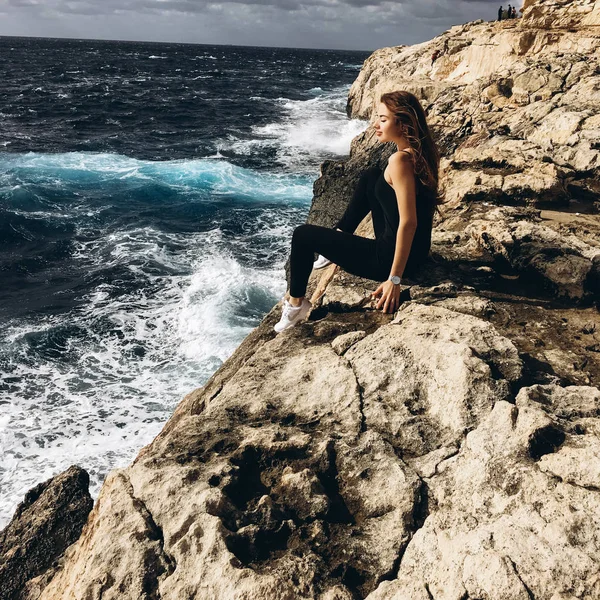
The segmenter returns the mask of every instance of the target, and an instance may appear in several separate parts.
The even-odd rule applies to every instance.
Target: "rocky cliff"
[[[379,283],[352,277],[332,266],[311,276],[310,288],[315,306],[307,322],[278,336],[272,331],[281,307],[277,305],[203,387],[185,397],[158,437],[128,467],[110,473],[91,512],[87,513],[85,491],[74,485],[72,501],[48,502],[65,489],[67,472],[27,498],[0,540],[0,581],[8,599],[235,599],[504,600],[600,598],[600,321],[598,311],[600,271],[600,61],[599,2],[526,0],[522,19],[457,26],[425,44],[380,49],[367,60],[347,99],[349,116],[368,119],[380,93],[403,87],[420,96],[443,152],[442,179],[447,201],[435,228],[431,262],[421,276],[403,287],[403,304],[394,316],[380,313],[366,299]],[[393,149],[377,145],[371,128],[354,140],[348,161],[323,163],[308,221],[330,226],[341,214],[361,170],[372,164],[384,164]],[[51,544],[59,520],[72,521],[71,545]],[[45,561],[30,558],[36,541],[45,544]],[[357,233],[373,235],[368,216]],[[433,50],[443,54],[431,65]]]

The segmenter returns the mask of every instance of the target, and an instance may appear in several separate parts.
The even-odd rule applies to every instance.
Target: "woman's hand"
[[[379,286],[372,294],[372,299],[381,296],[376,305],[377,310],[383,307],[383,313],[392,313],[399,308],[400,292],[400,285],[394,285],[389,279],[381,284]]]

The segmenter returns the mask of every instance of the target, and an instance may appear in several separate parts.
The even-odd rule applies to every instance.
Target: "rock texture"
[[[527,600],[531,598],[600,598],[598,529],[599,489],[597,476],[592,474],[597,462],[597,433],[591,435],[589,427],[597,427],[597,413],[600,391],[592,388],[534,386],[521,389],[514,404],[499,401],[478,428],[467,434],[462,452],[437,465],[439,475],[428,479],[430,503],[435,509],[414,537],[404,555],[397,579],[383,584],[368,598],[416,598],[425,589],[432,598],[499,598]]]
[[[531,26],[542,28],[563,29],[571,29],[586,26],[600,26],[600,6],[593,0],[576,0],[570,1],[558,0],[541,3],[534,0],[524,0],[523,7],[524,22]]]
[[[86,471],[78,467],[72,467],[63,473],[32,488],[19,505],[11,522],[0,534],[0,597],[7,600],[16,600],[21,596],[22,588],[36,576],[42,588],[54,572],[55,561],[60,557],[67,547],[78,539],[93,504],[89,491],[89,477]]]
[[[377,50],[366,62],[348,97],[348,115],[368,119],[379,93],[399,88],[411,89],[422,100],[443,152],[441,177],[447,200],[435,225],[431,262],[415,280],[404,282],[401,307],[393,316],[378,312],[368,298],[379,282],[356,278],[332,266],[314,274],[308,286],[315,306],[307,321],[277,336],[272,329],[280,314],[277,305],[208,382],[185,397],[158,437],[126,468],[110,473],[80,535],[50,571],[32,570],[19,596],[24,599],[179,599],[461,600],[600,599],[600,317],[600,193],[600,83],[598,2],[526,1],[522,19],[457,26],[425,44]],[[370,129],[354,140],[348,161],[323,163],[308,221],[330,227],[341,214],[362,169],[384,163],[393,149],[378,145]],[[373,236],[368,217],[356,233]],[[446,48],[431,67],[431,53]]]

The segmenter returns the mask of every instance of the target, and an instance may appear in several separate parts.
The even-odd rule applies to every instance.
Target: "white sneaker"
[[[332,261],[319,254],[317,259],[313,264],[313,269],[320,269],[325,267],[329,265]]]
[[[274,326],[274,330],[279,333],[288,328],[293,326],[302,319],[306,317],[312,306],[311,302],[305,298],[304,298],[301,305],[297,307],[292,306],[287,299],[284,299],[282,313],[280,321]]]

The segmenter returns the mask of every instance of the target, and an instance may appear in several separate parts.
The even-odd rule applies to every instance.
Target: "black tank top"
[[[373,226],[378,243],[380,256],[388,261],[393,262],[397,235],[400,219],[396,194],[394,188],[386,181],[383,170],[377,169],[380,175],[375,179],[374,194],[376,202],[372,207]],[[410,272],[427,258],[430,250],[434,207],[431,195],[420,179],[416,176],[416,199],[417,225],[405,271],[405,273]]]

